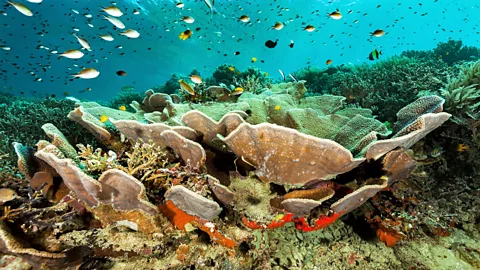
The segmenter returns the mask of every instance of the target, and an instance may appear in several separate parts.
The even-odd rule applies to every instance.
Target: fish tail
[[[226,18],[226,16],[222,14],[215,8],[214,9],[213,7],[212,12],[214,12],[223,17]]]

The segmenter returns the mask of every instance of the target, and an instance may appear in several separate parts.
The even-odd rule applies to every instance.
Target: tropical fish
[[[119,105],[119,110],[122,111],[126,111],[127,109],[125,105],[121,105],[120,107]]]
[[[179,35],[179,39],[184,40],[185,40],[189,38],[190,38],[193,33],[192,31],[188,29],[189,30],[187,30],[183,32]]]
[[[380,52],[376,49],[375,49],[369,54],[368,59],[374,61],[372,60],[379,59],[379,55],[383,55],[382,54],[381,50]]]
[[[74,36],[78,41],[83,48],[87,50],[91,50],[91,46],[89,44],[85,39],[81,38],[74,34],[73,34]]]
[[[378,29],[376,30],[370,34],[372,35],[370,36],[381,37],[385,34],[384,30]]]
[[[140,13],[140,11],[136,9],[134,9],[132,13],[135,15],[141,14]]]
[[[291,40],[290,41],[289,47],[292,48],[294,47],[294,42],[295,41]]]
[[[444,151],[442,147],[440,146],[436,146],[438,147],[433,148],[430,154],[430,156],[435,158],[440,156]]]
[[[1,188],[0,191],[0,203],[4,203],[12,200],[16,198],[17,196],[16,192],[14,190],[7,188]]]
[[[197,84],[201,84],[203,80],[202,79],[199,75],[191,75],[190,78],[193,82]]]
[[[284,82],[286,79],[286,78],[283,71],[280,69],[279,70],[279,71],[283,79]]]
[[[139,37],[140,35],[141,34],[137,31],[132,29],[128,29],[123,32],[119,34],[121,35],[126,36],[129,38],[130,38],[134,39]]]
[[[127,74],[127,72],[123,70],[119,70],[115,73],[119,76],[126,76]]]
[[[284,24],[280,22],[276,22],[272,27],[272,29],[278,30],[282,30],[284,26]]]
[[[99,71],[93,68],[85,68],[78,73],[74,75],[72,75],[73,77],[85,79],[92,79],[98,77],[100,73]]]
[[[43,1],[41,0],[27,0],[28,2],[35,3],[40,3]]]
[[[275,48],[278,42],[278,39],[274,42],[271,40],[266,41],[265,46],[269,48]]]
[[[303,29],[308,32],[313,32],[315,29],[315,27],[311,25],[308,25]]]
[[[102,7],[102,10],[111,16],[116,17],[120,17],[124,14],[123,13],[118,7],[114,6],[110,6],[105,8]]]
[[[108,121],[109,117],[106,115],[101,115],[99,119],[101,123],[106,123],[104,122]]]
[[[291,74],[289,74],[289,75],[292,79],[293,80],[296,82],[298,82],[298,80]]]
[[[467,151],[471,148],[467,145],[463,144],[458,144],[457,147],[456,151],[458,152],[462,152]]]
[[[237,87],[228,95],[230,96],[234,96],[242,94],[244,91],[245,90],[241,87]]]
[[[104,40],[108,41],[112,41],[115,39],[109,34],[102,34],[104,35],[100,35],[98,36]]]
[[[189,16],[185,16],[181,18],[183,19],[182,20],[185,22],[190,24],[194,22],[195,21],[193,17]]]
[[[256,57],[252,57],[251,62],[254,63],[258,60],[257,59]]]
[[[113,17],[107,16],[104,15],[104,19],[108,20],[111,23],[115,26],[120,29],[124,29],[125,27],[124,23],[117,18]]]
[[[187,83],[182,80],[179,80],[180,86],[181,89],[185,91],[189,94],[191,95],[195,95],[195,92],[193,88],[190,84]]]
[[[78,50],[68,50],[61,54],[59,56],[71,59],[79,59],[83,57],[84,55],[84,53]]]
[[[219,13],[217,14],[221,15],[214,7],[214,2],[216,1],[212,0],[204,0],[205,3],[210,10],[210,14],[212,18],[214,12]]]
[[[243,15],[238,19],[241,21],[245,23],[248,23],[250,20],[249,16],[245,15]]]
[[[277,105],[273,108],[278,111],[279,110],[281,109],[281,106],[279,105]]]
[[[21,13],[26,16],[33,16],[33,14],[31,10],[23,4],[11,1],[6,1],[10,4]]]
[[[342,14],[338,11],[340,10],[337,10],[327,15],[329,16],[329,17],[333,19],[338,20],[342,18]]]
[[[333,61],[330,59],[329,59],[326,61],[326,65],[328,65],[332,64]]]
[[[231,66],[230,65],[229,70],[233,72],[234,70],[235,72],[235,68]]]
[[[180,2],[179,1],[176,5],[177,8],[183,8],[184,7],[184,3]]]
[[[65,98],[65,99],[78,103],[80,102],[80,100],[74,97],[68,96],[66,97]]]

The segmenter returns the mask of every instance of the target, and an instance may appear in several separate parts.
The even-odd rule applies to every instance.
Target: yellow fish
[[[24,5],[23,4],[11,1],[6,1],[21,13],[26,16],[33,16],[33,12],[27,7]]]
[[[191,30],[187,30],[183,32],[179,35],[179,39],[184,40],[188,39],[189,38],[190,38],[193,33]]]
[[[102,115],[99,120],[100,120],[101,123],[106,123],[104,122],[108,121],[109,117],[105,115]]]
[[[457,149],[458,152],[462,152],[466,151],[470,149],[468,145],[462,144],[458,144]]]
[[[230,65],[229,70],[233,72],[235,69],[235,68],[231,66]]]
[[[257,61],[257,58],[253,57],[252,56],[251,62],[254,63]]]
[[[194,90],[190,84],[188,84],[182,80],[179,80],[180,86],[181,89],[185,91],[191,95],[195,95],[195,91]]]
[[[264,72],[264,76],[267,77],[269,76],[269,73],[268,72]]]
[[[245,90],[241,87],[236,87],[238,88],[234,88],[236,89],[230,93],[229,96],[235,95],[239,95],[243,93],[244,91]]]
[[[279,105],[277,105],[273,108],[278,111],[279,110],[281,109],[281,106]]]
[[[120,109],[118,110],[125,111],[127,110],[126,106],[122,105],[118,108]]]
[[[7,188],[1,188],[0,191],[0,204],[2,204],[6,202],[10,201],[16,198],[17,196],[16,192],[14,190]]]

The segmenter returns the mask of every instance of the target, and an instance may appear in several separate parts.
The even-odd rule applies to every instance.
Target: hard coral
[[[259,178],[266,182],[298,184],[303,184],[311,180],[320,178],[325,179],[332,178],[339,174],[347,172],[359,165],[364,159],[354,159],[351,153],[341,145],[331,140],[321,139],[308,135],[303,134],[295,130],[266,123],[253,126],[247,123],[243,123],[234,131],[224,139],[225,143],[234,151],[236,155],[245,159],[248,163],[252,164],[257,168],[256,173]]]
[[[36,156],[46,162],[55,169],[62,178],[67,187],[98,216],[100,220],[106,224],[111,224],[123,220],[128,220],[137,225],[139,229],[145,232],[153,232],[157,226],[155,216],[157,212],[156,207],[149,203],[146,198],[145,189],[141,182],[125,172],[115,169],[111,169],[104,172],[97,181],[86,174],[68,159],[61,159],[52,154],[55,150],[53,145],[35,153]]]
[[[434,91],[439,88],[447,81],[447,77],[451,72],[446,64],[437,60],[425,60],[394,56],[371,65],[364,65],[356,66],[352,71],[338,72],[330,77],[331,90],[329,93],[346,97],[348,103],[357,103],[366,109],[375,106],[379,120],[393,122],[395,114],[402,107],[413,101],[418,93],[423,90],[430,90]]]
[[[98,145],[94,136],[64,116],[76,105],[71,101],[58,99],[37,100],[18,97],[0,105],[0,113],[3,117],[0,117],[0,150],[7,154],[9,158],[1,161],[8,167],[14,167],[16,160],[16,155],[12,145],[13,142],[21,142],[30,147],[34,146],[39,139],[48,139],[41,127],[41,126],[47,122],[55,123],[56,127],[60,129],[68,141],[75,142],[82,138],[83,141],[92,145]]]
[[[439,42],[436,48],[433,49],[434,55],[445,62],[451,66],[460,61],[470,61],[478,59],[480,56],[480,51],[477,47],[464,46],[462,40],[456,40],[450,39],[446,42]]]
[[[479,120],[480,116],[479,110],[480,104],[480,94],[478,93],[480,88],[480,61],[468,63],[461,66],[461,70],[458,76],[452,79],[441,89],[441,93],[446,99],[445,108],[447,112],[451,112],[454,116],[453,118],[456,123],[463,124],[467,124],[467,118]]]

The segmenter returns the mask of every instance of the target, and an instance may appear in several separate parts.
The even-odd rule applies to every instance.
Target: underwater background
[[[230,64],[242,71],[249,66],[256,66],[276,79],[280,78],[279,68],[287,74],[310,65],[324,67],[327,60],[332,59],[333,65],[369,63],[368,56],[375,48],[383,53],[382,58],[397,55],[406,50],[428,50],[451,38],[470,46],[478,44],[478,22],[473,17],[480,4],[474,1],[387,1],[216,1],[215,7],[219,14],[210,15],[209,10],[203,1],[187,1],[184,8],[175,8],[176,1],[120,1],[116,3],[123,8],[125,14],[122,18],[127,28],[137,29],[141,35],[137,40],[118,35],[120,31],[103,18],[98,6],[109,6],[109,1],[86,1],[45,1],[39,5],[30,5],[35,15],[28,18],[7,5],[3,9],[7,15],[0,17],[2,28],[0,45],[11,47],[12,51],[2,51],[2,91],[17,94],[24,91],[26,95],[48,96],[54,94],[61,97],[65,91],[78,98],[107,100],[124,86],[130,85],[141,91],[166,82],[174,72],[187,75],[194,69],[208,77],[220,64]],[[50,51],[63,51],[82,48],[73,36],[76,33],[90,42],[92,49],[80,60],[60,59]],[[83,67],[97,68],[102,75],[92,80],[71,80],[71,74],[75,74]],[[179,40],[179,34],[188,29],[193,30],[193,36],[187,40]],[[338,9],[342,11],[343,19],[335,20],[326,15]],[[377,38],[369,35],[378,28],[386,31],[385,37]],[[97,35],[111,33],[116,40],[109,42],[101,39]],[[268,39],[279,42],[276,48],[270,49],[263,45]],[[192,16],[196,21],[190,25],[180,19],[184,16]],[[282,30],[271,30],[276,21],[286,25]],[[251,18],[247,24],[238,20],[241,15],[247,15]],[[116,70],[125,70],[128,75],[124,77],[116,76]],[[306,25],[316,26],[314,33],[303,30]],[[294,40],[295,48],[289,48],[290,40]],[[255,64],[250,63],[252,57],[259,59]],[[136,8],[141,14],[131,14]],[[85,18],[85,14],[91,14],[93,18]],[[79,14],[73,13],[72,9],[78,10]],[[41,83],[34,80],[41,77]]]
[[[9,0],[0,7],[0,269],[480,269],[480,33],[478,15],[480,3],[472,0],[346,1],[285,0],[253,1],[175,0],[68,0]]]

